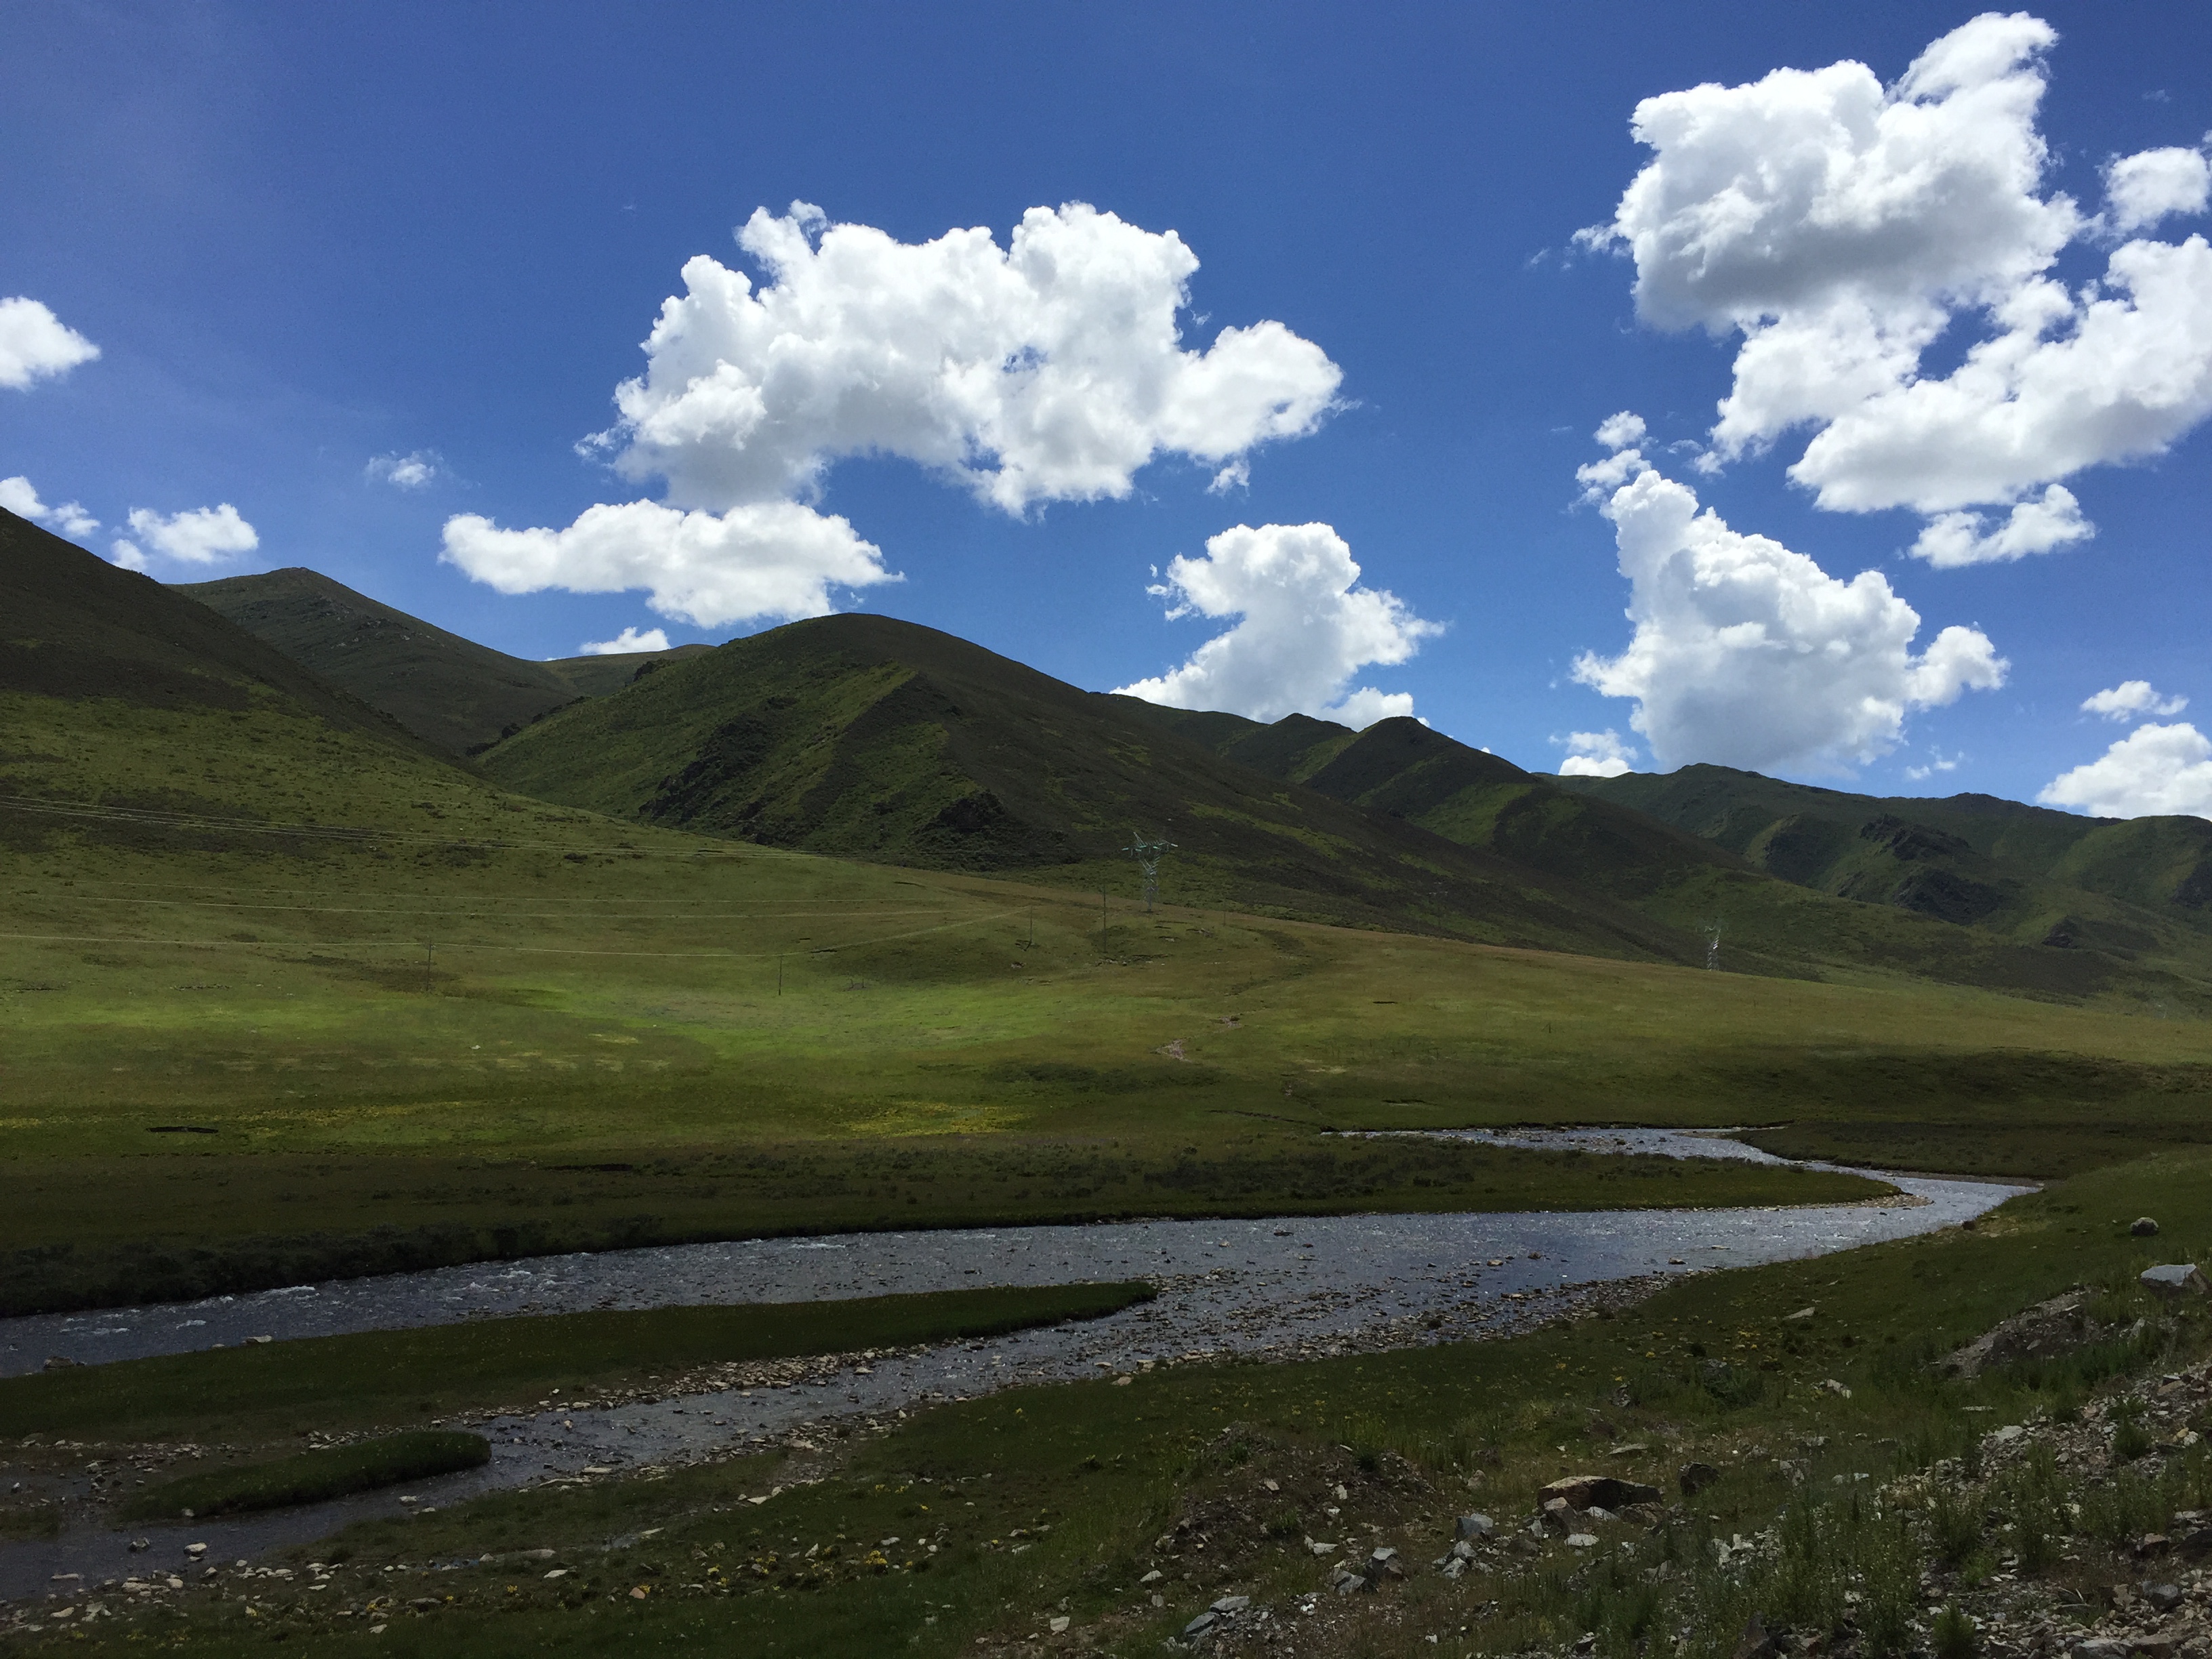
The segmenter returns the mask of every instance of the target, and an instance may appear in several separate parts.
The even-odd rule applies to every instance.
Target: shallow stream
[[[1905,1197],[1848,1206],[1708,1210],[1367,1215],[1252,1221],[1188,1220],[848,1235],[584,1254],[318,1285],[189,1304],[0,1321],[0,1376],[38,1370],[52,1355],[88,1364],[238,1343],[453,1322],[484,1316],[684,1304],[829,1299],[981,1286],[1145,1279],[1159,1287],[1158,1299],[1109,1317],[846,1364],[824,1382],[702,1394],[602,1410],[555,1410],[471,1422],[494,1442],[487,1468],[336,1504],[265,1516],[147,1528],[148,1551],[130,1552],[128,1534],[88,1530],[0,1547],[0,1598],[49,1592],[53,1574],[81,1573],[82,1583],[185,1564],[185,1545],[205,1542],[210,1560],[232,1559],[321,1536],[353,1518],[445,1504],[486,1491],[709,1457],[836,1417],[890,1422],[913,1407],[1024,1383],[1092,1377],[1232,1352],[1292,1358],[1498,1334],[1556,1312],[1558,1297],[1621,1281],[1826,1254],[1958,1224],[2027,1188],[1990,1182],[1884,1175]],[[1450,1132],[1494,1144],[1779,1162],[1742,1143],[1706,1133],[1625,1131]]]

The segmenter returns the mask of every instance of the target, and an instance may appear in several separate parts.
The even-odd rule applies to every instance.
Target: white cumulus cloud
[[[2148,228],[2171,216],[2203,213],[2212,193],[2212,165],[2199,150],[2168,146],[2114,160],[2105,171],[2106,193],[2112,229],[2124,235]]]
[[[1147,591],[1174,601],[1169,617],[1238,617],[1236,624],[1197,648],[1184,664],[1167,673],[1118,688],[1120,693],[1177,708],[1229,711],[1269,723],[1297,711],[1361,726],[1413,713],[1413,696],[1364,686],[1346,692],[1352,678],[1366,666],[1401,665],[1443,628],[1421,619],[1391,592],[1359,586],[1360,569],[1345,540],[1328,524],[1237,526],[1208,539],[1204,558],[1175,557],[1164,581]]]
[[[1988,13],[1936,40],[1892,87],[1855,61],[1667,94],[1638,104],[1632,131],[1656,155],[1625,191],[1611,222],[1583,234],[1587,244],[1624,246],[1635,258],[1638,312],[1653,325],[1740,336],[1732,387],[1711,434],[1716,465],[1808,428],[1812,435],[1789,474],[1832,511],[1911,508],[1932,520],[1913,551],[1941,565],[2013,559],[2079,542],[2091,532],[2071,495],[2048,488],[2083,468],[2159,453],[2212,412],[2212,251],[2198,235],[2174,243],[2132,239],[2112,250],[2103,277],[2073,290],[2048,274],[2069,244],[2203,208],[2204,158],[2190,149],[2149,150],[2107,168],[2110,220],[2086,217],[2069,197],[2044,188],[2048,149],[2038,123],[2053,29],[2032,15]],[[1947,375],[1923,377],[1923,353],[1963,318],[1973,333],[1963,361]]]
[[[1240,479],[1234,464],[1261,443],[1311,432],[1334,403],[1341,373],[1320,349],[1273,320],[1222,329],[1205,349],[1185,347],[1179,324],[1198,259],[1174,232],[1152,233],[1082,204],[1030,210],[1002,249],[987,228],[963,229],[913,246],[867,226],[830,223],[817,209],[797,203],[785,217],[757,210],[738,240],[769,277],[763,285],[702,254],[683,267],[686,293],[666,301],[647,344],[647,373],[618,389],[617,465],[630,477],[665,477],[672,501],[708,508],[811,494],[836,458],[869,453],[902,457],[961,478],[982,498],[1017,514],[1036,502],[1126,496],[1136,471],[1164,452],[1212,465],[1224,488]]]
[[[1966,689],[1992,689],[2002,683],[2008,665],[1978,629],[1948,626],[1918,654],[1911,650],[1921,618],[1878,572],[1864,571],[1847,583],[1827,575],[1812,559],[1765,537],[1733,531],[1687,487],[1646,466],[1616,488],[1601,509],[1615,526],[1620,570],[1631,581],[1632,641],[1617,657],[1586,653],[1576,662],[1574,677],[1606,695],[1637,700],[1630,724],[1648,740],[1660,768],[1705,761],[1760,770],[1794,765],[1829,770],[1874,759],[1899,743],[1908,712],[1948,703]]]
[[[2020,501],[1992,529],[1983,514],[1956,510],[1935,516],[1925,526],[1910,550],[1939,569],[2015,560],[2031,554],[2046,552],[2094,535],[2094,528],[2081,517],[2076,498],[2062,485],[2052,483],[2039,497]]]
[[[612,640],[582,642],[579,648],[583,654],[606,655],[663,652],[672,648],[665,630],[658,627],[641,631],[633,626],[626,627]]]
[[[137,543],[123,539],[116,544],[117,561],[143,570],[146,555],[138,544],[155,553],[186,564],[206,565],[258,548],[258,533],[231,504],[225,502],[212,507],[195,508],[166,515],[143,508],[133,509],[128,515],[128,526]]]
[[[51,508],[42,502],[27,477],[21,475],[0,479],[0,507],[29,520],[47,524],[64,537],[81,538],[100,529],[100,522],[74,500]]]
[[[2102,757],[2063,774],[2039,793],[2038,799],[2048,805],[2080,809],[2095,816],[2123,818],[2160,815],[2191,815],[2212,818],[2212,743],[2191,724],[2144,725],[2112,744]]]
[[[1559,768],[1559,775],[1609,777],[1620,776],[1632,769],[1638,750],[1624,740],[1614,729],[1608,728],[1602,732],[1576,732],[1556,740],[1569,750]]]
[[[2081,702],[2081,711],[2121,721],[2150,716],[2164,718],[2180,714],[2187,708],[2189,698],[2180,696],[2162,698],[2148,680],[2135,679],[2095,693]]]
[[[1003,246],[983,228],[908,245],[867,225],[836,224],[805,203],[781,217],[758,209],[737,235],[763,282],[702,254],[684,265],[684,292],[665,301],[645,345],[647,372],[617,388],[617,424],[579,447],[608,453],[625,477],[665,480],[666,502],[593,507],[566,530],[500,530],[472,514],[447,522],[445,557],[502,590],[648,588],[653,609],[703,624],[825,613],[830,589],[890,580],[876,548],[813,505],[834,463],[855,455],[898,456],[958,481],[985,501],[1017,515],[1040,503],[1127,496],[1138,471],[1163,454],[1203,463],[1218,492],[1244,486],[1256,447],[1311,432],[1333,408],[1342,374],[1319,348],[1274,320],[1219,329],[1208,345],[1186,345],[1181,328],[1197,258],[1174,232],[1152,233],[1079,203],[1028,211]]]
[[[828,614],[832,586],[858,587],[900,580],[883,567],[879,549],[858,536],[846,520],[784,501],[736,507],[725,513],[691,512],[641,501],[589,507],[567,529],[502,529],[478,514],[457,515],[445,524],[442,558],[501,592],[514,594],[556,588],[586,593],[645,589],[653,610],[706,628],[765,617],[786,620]]]
[[[47,305],[26,296],[0,299],[0,387],[24,390],[40,379],[57,377],[84,362],[99,358],[99,347],[61,322]]]
[[[403,490],[414,490],[424,488],[445,473],[443,460],[434,451],[419,450],[405,454],[392,453],[373,458],[365,467],[365,476],[373,481],[386,483]]]

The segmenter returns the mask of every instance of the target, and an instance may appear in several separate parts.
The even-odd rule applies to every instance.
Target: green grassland
[[[1318,1140],[1320,1129],[1565,1121],[1939,1126],[1986,1168],[2057,1171],[2203,1135],[2212,1060],[2207,1026],[1909,983],[1838,986],[1352,930],[1170,904],[1145,915],[1125,866],[1103,921],[1097,898],[989,878],[884,868],[628,824],[493,792],[462,770],[261,697],[230,708],[0,696],[10,744],[0,827],[10,854],[0,890],[0,1134],[12,1200],[0,1211],[7,1305],[20,1309],[177,1295],[530,1251],[794,1231],[1123,1215],[1814,1200],[1843,1194],[1831,1176],[1558,1159],[1470,1146]],[[1909,1166],[1929,1161],[1916,1139],[1898,1157],[1862,1134],[1854,1155]]]
[[[245,1583],[63,1640],[94,1653],[160,1635],[211,1653],[258,1651],[272,1639],[411,1654],[654,1653],[731,1645],[774,1659],[835,1653],[997,1651],[1065,1615],[1091,1652],[1146,1654],[1224,1592],[1278,1598],[1323,1587],[1301,1537],[1353,1535],[1399,1547],[1414,1568],[1407,1585],[1302,1629],[1301,1650],[1334,1655],[1471,1651],[1562,1650],[1588,1630],[1610,1656],[1687,1626],[1696,1654],[1731,1652],[1747,1611],[1790,1612],[1856,1586],[1863,1620],[1894,1596],[1916,1611],[1936,1527],[1909,1504],[1877,1526],[1863,1495],[1953,1458],[1969,1469],[1990,1425],[2069,1415],[2106,1378],[2166,1370],[2202,1357],[2212,1338],[2203,1308],[2152,1303],[2132,1282],[2146,1261],[2203,1257],[2212,1231],[2199,1201],[2212,1157],[2193,1152],[2096,1170],[2012,1203],[1982,1224],[1830,1257],[1695,1277],[1623,1312],[1553,1326],[1521,1338],[1295,1364],[1196,1364],[1106,1383],[1023,1389],[932,1408],[792,1484],[774,1455],[596,1486],[509,1492],[411,1518],[366,1522],[309,1549],[336,1594]],[[1516,1573],[1481,1567],[1455,1585],[1425,1565],[1449,1543],[1452,1515],[1478,1507],[1510,1525],[1528,1515],[1541,1482],[1593,1464],[1670,1488],[1674,1467],[1694,1458],[1717,1468],[1720,1480],[1650,1530],[1607,1528],[1608,1549],[1587,1556],[1553,1541]],[[1929,1362],[2019,1308],[2081,1282],[2103,1287],[2106,1318],[2145,1322],[2125,1341],[1954,1382]],[[2069,1582],[2128,1576],[2126,1546],[2178,1509],[2212,1500],[2212,1464],[2201,1448],[2089,1492],[2061,1571]],[[1773,1525],[1784,1541],[1776,1568],[1748,1579],[1715,1575],[1711,1541]],[[2160,1240],[2130,1238],[2125,1220],[2145,1209],[2169,1218]]]

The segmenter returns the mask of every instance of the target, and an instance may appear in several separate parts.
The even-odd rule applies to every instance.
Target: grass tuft
[[[325,1502],[363,1492],[483,1466],[489,1461],[489,1443],[481,1435],[452,1431],[415,1431],[257,1463],[197,1474],[148,1488],[136,1498],[127,1513],[131,1519],[181,1516],[199,1518]]]

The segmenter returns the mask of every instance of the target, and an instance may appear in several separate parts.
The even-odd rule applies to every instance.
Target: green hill
[[[1296,714],[1271,726],[1222,714],[1152,708],[1143,717],[1310,788],[1599,890],[1683,932],[1720,928],[1722,965],[1741,970],[1840,975],[1901,974],[2042,995],[2100,997],[2176,1010],[2212,1008],[2212,938],[2197,922],[2212,895],[2212,823],[2190,818],[2097,822],[1978,795],[1939,803],[1855,798],[1705,766],[1660,778],[1565,779],[1530,773],[1404,718],[1358,732]]]
[[[1522,865],[1256,771],[1177,732],[1129,699],[1085,692],[950,635],[889,618],[850,615],[793,623],[668,666],[613,697],[568,708],[520,732],[482,757],[485,773],[511,790],[611,815],[839,856],[967,872],[1030,872],[1055,883],[1131,890],[1131,836],[1166,835],[1175,842],[1163,888],[1173,901],[1640,958],[1692,960],[1702,947],[1678,928],[1655,922],[1571,876]]]
[[[628,684],[647,665],[702,653],[711,647],[691,644],[666,652],[582,657],[544,662],[518,659],[463,638],[379,602],[308,568],[293,568],[179,586],[176,589],[220,613],[327,682],[388,713],[408,730],[454,754],[471,754],[580,696],[606,696]]]
[[[1630,806],[1741,854],[1748,863],[1808,888],[1938,918],[2007,939],[2063,951],[2100,952],[2124,961],[2199,952],[2212,945],[2212,822],[2188,817],[2101,820],[1972,793],[1941,799],[1871,797],[1796,784],[1720,767],[1693,765],[1670,774],[1561,780],[1563,789]]]

